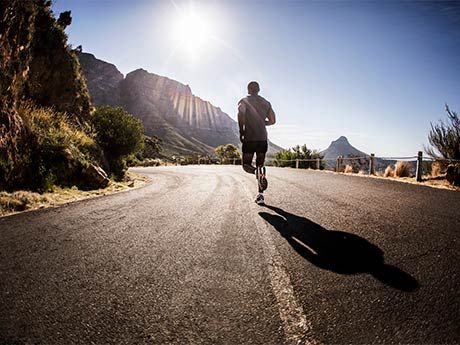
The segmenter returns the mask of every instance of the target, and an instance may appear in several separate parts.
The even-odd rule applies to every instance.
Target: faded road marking
[[[297,301],[295,297],[293,288],[289,276],[284,267],[284,263],[273,242],[268,225],[261,217],[255,216],[260,210],[260,207],[255,204],[253,200],[253,196],[243,182],[243,187],[250,199],[249,201],[252,213],[255,217],[254,221],[260,233],[263,244],[263,249],[268,265],[268,269],[271,285],[275,296],[277,300],[279,314],[282,321],[284,330],[288,343],[297,344],[314,345],[319,344],[312,338],[311,329],[311,325],[307,320],[302,307]]]

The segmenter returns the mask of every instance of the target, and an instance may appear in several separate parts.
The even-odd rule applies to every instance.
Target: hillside
[[[168,155],[177,154],[212,154],[216,146],[229,143],[240,146],[237,122],[219,108],[193,94],[190,87],[171,79],[148,72],[142,69],[138,69],[127,74],[125,79],[114,65],[96,58],[92,54],[80,52],[78,56],[84,73],[87,79],[88,86],[93,103],[97,105],[120,105],[142,121],[147,135],[155,135],[162,139],[164,153]],[[270,153],[281,149],[270,142]]]
[[[0,10],[1,25],[0,32],[0,189],[33,188],[40,188],[42,182],[51,181],[59,183],[77,178],[78,169],[69,169],[69,164],[75,167],[79,159],[87,161],[92,158],[89,152],[81,152],[77,142],[86,141],[88,151],[91,141],[83,131],[89,116],[90,104],[89,94],[76,57],[67,45],[67,37],[64,31],[71,21],[70,12],[63,13],[56,21],[51,10],[49,1],[41,0],[32,1],[13,0],[1,3]],[[67,116],[58,115],[65,112]],[[71,139],[70,134],[76,135]]]

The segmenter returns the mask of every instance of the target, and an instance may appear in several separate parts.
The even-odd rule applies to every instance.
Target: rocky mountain
[[[87,82],[87,84],[93,103],[97,104],[112,105],[116,105],[120,104],[119,89],[119,84],[124,78],[123,74],[117,69],[115,65],[96,59],[94,55],[87,53],[78,53],[81,68],[84,72]]]
[[[211,154],[218,145],[230,143],[239,146],[238,125],[234,120],[219,108],[193,94],[189,86],[168,78],[154,74],[142,69],[138,69],[127,74],[125,79],[114,65],[95,58],[92,54],[82,52],[78,54],[83,72],[86,75],[89,91],[95,105],[116,105],[121,106],[142,121],[147,135],[155,135],[162,139],[164,152],[168,155],[177,154]],[[282,148],[270,143],[270,152],[274,152]]]
[[[346,156],[366,157],[370,155],[361,151],[357,149],[350,144],[348,140],[345,136],[341,136],[336,140],[331,142],[331,143],[327,149],[321,152],[322,155],[324,155],[325,160],[335,160],[339,156],[343,156],[348,157]]]

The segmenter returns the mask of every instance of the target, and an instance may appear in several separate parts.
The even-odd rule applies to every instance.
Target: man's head
[[[255,81],[251,81],[248,85],[248,94],[253,95],[257,95],[259,93],[260,89],[259,84]]]

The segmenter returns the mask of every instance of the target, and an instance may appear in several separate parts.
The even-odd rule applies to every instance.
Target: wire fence
[[[430,175],[440,175],[444,173],[448,165],[454,163],[460,163],[460,160],[426,157],[424,157],[422,152],[418,152],[418,154],[413,156],[376,156],[372,154],[368,156],[349,156],[351,157],[339,156],[336,158],[322,159],[318,158],[312,159],[297,159],[285,160],[269,159],[265,164],[280,167],[289,167],[299,169],[305,168],[309,169],[328,170],[337,172],[389,176],[415,177],[417,181],[421,181],[423,176]]]
[[[423,177],[429,175],[433,176],[438,175],[442,175],[446,171],[448,164],[460,163],[460,159],[446,159],[423,156],[423,154],[420,150],[417,155],[409,156],[375,156],[374,154],[362,156],[339,156],[335,158],[286,159],[278,159],[270,158],[266,159],[265,165],[270,166],[294,168],[295,169],[305,169],[326,170],[344,173],[352,173],[386,176],[411,177],[415,177],[417,181],[421,181]],[[229,158],[221,161],[212,159],[209,157],[197,157],[196,161],[186,162],[185,164],[203,164],[242,165],[242,158]],[[184,162],[176,162],[184,165]]]

